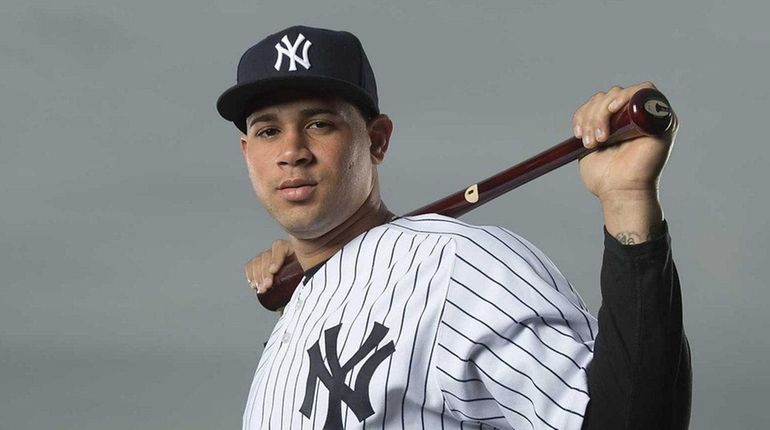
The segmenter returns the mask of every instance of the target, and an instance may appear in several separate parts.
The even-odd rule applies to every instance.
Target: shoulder
[[[507,230],[497,226],[479,226],[471,224],[439,214],[433,213],[399,218],[388,224],[395,228],[399,228],[409,232],[421,234],[434,234],[443,235],[461,241],[480,241],[484,242],[493,238],[491,232],[497,232],[498,236],[503,230],[510,234]]]
[[[585,308],[585,304],[568,280],[549,257],[535,245],[520,235],[506,228],[490,225],[475,225],[437,214],[427,214],[401,218],[391,223],[396,228],[410,232],[445,236],[455,242],[455,268],[453,272],[453,279],[456,283],[467,282],[474,284],[480,282],[505,285],[508,290],[517,285],[523,285],[524,290],[552,293],[566,296],[567,299],[581,308]]]
[[[474,225],[452,218],[437,214],[427,214],[396,219],[390,225],[394,228],[417,234],[427,234],[444,236],[451,239],[456,243],[458,257],[480,261],[490,260],[499,262],[518,260],[522,263],[533,266],[553,265],[549,260],[545,262],[545,255],[530,242],[519,235],[503,227],[490,225]]]

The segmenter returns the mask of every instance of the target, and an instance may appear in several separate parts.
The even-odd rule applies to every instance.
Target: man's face
[[[385,150],[373,148],[370,129],[357,109],[351,104],[336,98],[311,97],[290,99],[254,111],[246,120],[247,134],[241,137],[241,146],[256,195],[274,219],[292,236],[304,239],[316,238],[326,233],[351,216],[363,203],[369,195],[375,183],[376,173],[375,167],[382,159]]]

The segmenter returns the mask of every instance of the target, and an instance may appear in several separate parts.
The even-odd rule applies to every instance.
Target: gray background
[[[237,429],[254,369],[275,317],[258,306],[242,275],[242,263],[281,234],[252,195],[234,127],[219,118],[213,106],[217,96],[233,82],[239,54],[263,36],[295,23],[351,30],[362,38],[378,78],[382,109],[395,120],[396,129],[382,173],[383,194],[391,209],[401,213],[470,184],[568,137],[572,111],[596,91],[651,79],[670,98],[683,124],[663,180],[661,195],[683,284],[686,329],[692,345],[695,377],[693,429],[764,428],[768,342],[767,289],[763,277],[769,260],[766,192],[768,148],[766,137],[770,35],[765,24],[769,9],[758,1],[532,2],[326,2],[182,1],[5,1],[0,6],[0,423],[1,429]],[[580,184],[576,166],[567,166],[464,217],[472,223],[504,225],[526,236],[552,257],[596,312],[599,306],[598,277],[602,247],[602,222],[599,204]]]

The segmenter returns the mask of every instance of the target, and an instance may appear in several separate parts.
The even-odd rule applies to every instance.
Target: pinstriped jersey
[[[243,417],[243,429],[452,429],[475,428],[522,429],[580,429],[588,399],[587,378],[597,327],[578,294],[550,260],[528,241],[501,227],[475,226],[435,214],[402,218],[366,231],[344,246],[305,282],[297,288],[267,342],[254,376]]]

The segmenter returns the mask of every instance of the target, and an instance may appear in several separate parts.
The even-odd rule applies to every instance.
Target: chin
[[[338,200],[319,200],[303,204],[293,204],[287,207],[272,206],[268,211],[274,219],[287,233],[296,238],[308,240],[319,238],[332,230],[347,220],[355,211],[355,207],[350,206]]]
[[[313,239],[321,236],[331,230],[334,226],[330,226],[331,222],[319,216],[314,216],[306,209],[301,212],[303,213],[289,214],[298,216],[284,216],[280,218],[275,217],[276,220],[287,233],[296,238],[301,239]]]

